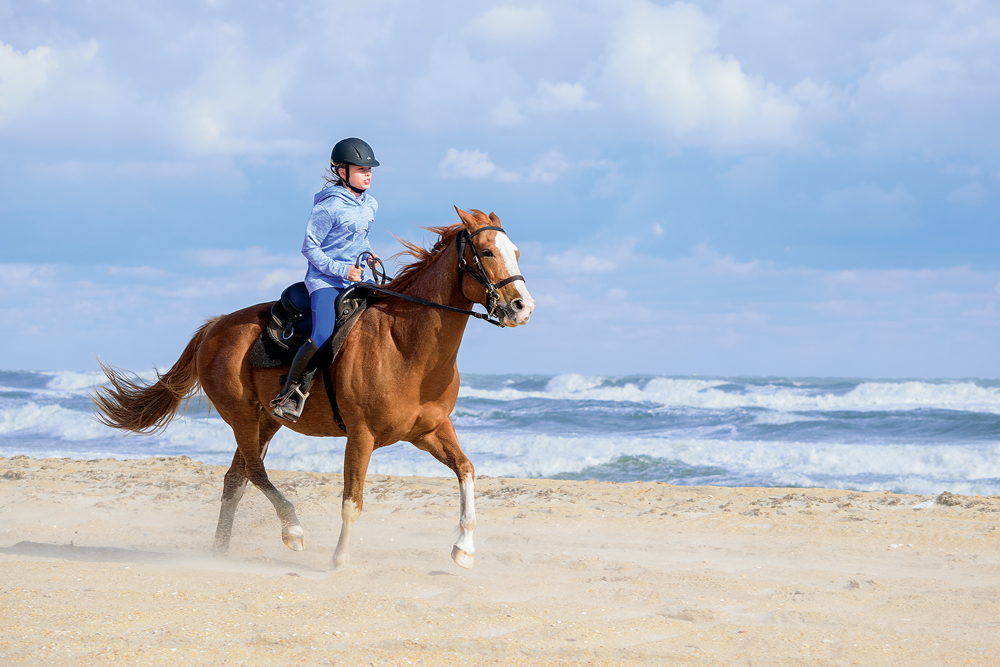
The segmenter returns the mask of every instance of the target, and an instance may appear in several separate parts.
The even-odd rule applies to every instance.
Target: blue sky
[[[0,350],[0,368],[87,370],[100,359],[137,370],[171,364],[201,320],[270,299],[305,272],[298,247],[331,145],[346,135],[366,138],[382,162],[372,190],[382,204],[372,240],[384,256],[399,249],[392,235],[429,243],[424,227],[455,221],[452,205],[496,211],[522,251],[522,269],[539,306],[530,325],[510,331],[470,323],[460,360],[466,372],[1000,377],[1000,212],[1000,131],[1000,4],[970,0],[923,2],[601,2],[227,2],[0,2],[0,317],[19,341]]]

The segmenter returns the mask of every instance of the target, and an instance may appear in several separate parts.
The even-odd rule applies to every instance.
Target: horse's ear
[[[495,225],[500,226],[501,224],[499,217],[493,212],[491,211],[489,214],[489,218]]]
[[[473,216],[467,212],[461,209],[455,205],[454,207],[459,217],[463,224],[467,229],[473,226],[475,220]]]

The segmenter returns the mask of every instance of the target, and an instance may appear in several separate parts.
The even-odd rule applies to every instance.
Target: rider
[[[377,200],[367,192],[371,185],[372,168],[380,166],[369,143],[357,138],[346,138],[336,144],[331,152],[330,171],[326,176],[327,186],[316,194],[301,251],[308,261],[305,284],[310,296],[312,315],[311,337],[298,350],[291,364],[283,389],[271,403],[274,416],[296,423],[309,395],[308,390],[311,380],[310,363],[314,355],[331,337],[335,323],[334,300],[350,283],[362,280],[363,269],[354,265],[355,258],[364,252],[373,252],[367,236],[378,207]],[[378,258],[371,254],[367,260],[372,267]]]

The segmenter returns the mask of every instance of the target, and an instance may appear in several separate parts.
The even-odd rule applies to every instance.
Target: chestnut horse
[[[462,450],[450,416],[457,400],[460,380],[455,361],[469,316],[453,309],[468,310],[474,302],[483,304],[505,326],[527,324],[535,305],[518,270],[519,253],[493,214],[457,209],[461,224],[431,229],[440,236],[430,250],[405,242],[406,252],[416,258],[386,287],[404,294],[452,308],[448,311],[393,297],[377,300],[364,311],[345,341],[333,368],[335,391],[346,432],[338,424],[324,390],[322,373],[317,374],[310,402],[298,423],[281,422],[272,415],[269,403],[281,387],[282,368],[251,368],[248,355],[268,319],[271,303],[259,304],[207,321],[195,334],[176,363],[151,385],[102,364],[110,383],[93,396],[100,420],[111,427],[143,433],[165,429],[181,403],[200,387],[233,431],[238,446],[225,477],[214,550],[225,553],[228,549],[235,512],[249,480],[266,495],[278,513],[285,545],[294,550],[303,549],[303,531],[292,504],[269,480],[263,464],[269,441],[282,426],[310,436],[346,436],[341,530],[332,563],[335,568],[348,563],[351,531],[362,510],[365,477],[373,450],[404,440],[437,458],[457,475],[460,494],[460,535],[452,550],[452,559],[463,568],[474,565],[474,467]]]

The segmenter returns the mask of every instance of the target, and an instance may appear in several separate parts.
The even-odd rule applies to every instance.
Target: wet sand
[[[19,457],[0,460],[0,662],[6,665],[153,664],[302,665],[323,664],[849,664],[882,665],[998,664],[1000,660],[1000,497],[921,496],[808,489],[759,489],[482,478],[477,483],[477,564],[473,570],[460,569],[448,557],[457,532],[458,488],[454,479],[369,476],[364,513],[355,528],[351,565],[333,572],[329,566],[339,530],[340,475],[274,471],[271,479],[295,503],[306,534],[304,552],[284,548],[276,515],[261,493],[249,488],[237,515],[230,555],[216,558],[210,552],[224,470],[182,458],[84,461]]]

